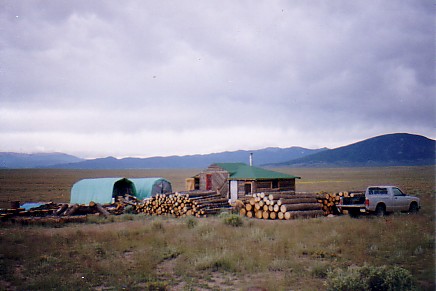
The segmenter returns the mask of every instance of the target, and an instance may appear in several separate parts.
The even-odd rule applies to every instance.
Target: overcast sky
[[[83,157],[127,156],[144,157],[218,152],[229,150],[300,146],[310,148],[342,146],[381,134],[403,132],[419,134],[435,139],[434,9],[433,1],[408,0],[404,1],[326,1],[167,1],[119,0],[99,1],[48,1],[0,0],[0,151],[27,152],[63,152]]]

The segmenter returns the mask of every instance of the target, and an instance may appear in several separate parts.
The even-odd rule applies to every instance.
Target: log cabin
[[[265,192],[288,191],[295,191],[295,180],[301,178],[299,177],[248,165],[244,163],[213,163],[206,169],[195,176],[186,180],[187,190],[211,190],[216,191],[233,202],[242,197],[254,193]]]

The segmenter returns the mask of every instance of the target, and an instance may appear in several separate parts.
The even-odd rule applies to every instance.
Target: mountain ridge
[[[435,165],[435,153],[436,141],[423,136],[406,133],[394,133],[374,137],[345,146],[340,147],[333,149],[329,149],[325,151],[304,157],[290,160],[282,163],[274,163],[266,164],[266,166],[277,167],[283,166],[288,167],[354,167],[377,166],[402,166]]]
[[[73,163],[83,161],[84,159],[71,155],[63,153],[56,152],[50,153],[26,153],[4,152],[0,152],[0,168],[33,168],[48,167],[56,165],[62,163]]]
[[[258,150],[249,150],[227,151],[218,153],[177,156],[158,156],[146,158],[138,158],[128,157],[119,159],[112,157],[99,158],[87,160],[63,153],[52,153],[26,154],[6,152],[0,152],[0,168],[47,168],[70,169],[154,169],[177,168],[204,168],[213,163],[220,162],[239,162],[248,163],[250,153],[254,154],[254,165],[270,167],[350,167],[435,165],[435,140],[420,135],[405,133],[393,133],[373,137],[344,146],[332,149],[325,148],[315,149],[308,149],[296,146],[287,148],[269,147]]]
[[[283,161],[287,158],[297,158],[326,150],[326,148],[316,149],[308,149],[300,147],[280,148],[270,148],[272,147],[258,150],[247,150],[229,151],[217,153],[176,156],[140,158],[134,158],[130,157],[119,159],[112,157],[100,158],[91,160],[87,160],[77,163],[55,165],[56,168],[73,169],[136,169],[153,168],[157,169],[170,168],[203,168],[215,162],[241,162],[248,163],[250,153],[254,154],[254,165],[260,165],[272,161],[279,162]]]

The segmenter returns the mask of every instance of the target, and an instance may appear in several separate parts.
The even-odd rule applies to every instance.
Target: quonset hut
[[[140,200],[154,196],[157,194],[164,194],[172,192],[172,187],[170,182],[163,178],[126,178],[118,177],[116,178],[108,178],[86,179],[81,180],[75,183],[72,188],[71,193],[70,203],[75,204],[87,204],[91,201],[102,204],[111,203],[112,199],[127,194],[137,197]]]
[[[216,163],[211,165],[206,169],[192,178],[186,180],[187,190],[211,190],[219,192],[225,197],[229,198],[233,203],[240,197],[248,194],[271,191],[295,191],[295,180],[300,178],[300,177],[260,168],[241,163]]]

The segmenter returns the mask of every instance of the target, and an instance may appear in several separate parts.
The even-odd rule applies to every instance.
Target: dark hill
[[[28,154],[22,153],[4,152],[0,152],[0,168],[26,168],[49,167],[57,164],[66,163],[75,163],[85,160],[74,156],[62,153],[42,153]]]
[[[285,163],[269,164],[268,166],[318,167],[341,166],[347,167],[358,166],[395,166],[418,165],[435,165],[435,140],[430,139],[423,136],[404,133],[397,133],[395,134],[389,134],[375,137],[359,142],[350,145],[328,150],[301,158],[291,160]]]

